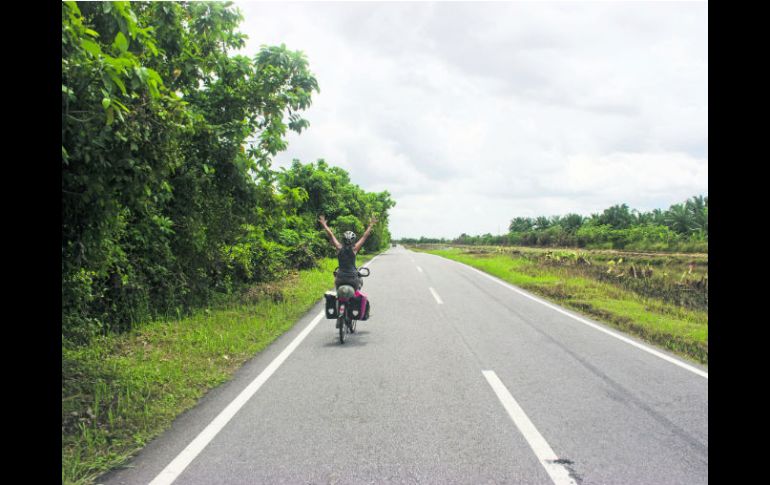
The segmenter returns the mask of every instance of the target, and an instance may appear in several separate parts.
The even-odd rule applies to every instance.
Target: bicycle
[[[356,324],[359,319],[368,319],[368,300],[366,308],[361,308],[363,296],[349,285],[340,285],[336,292],[328,292],[325,294],[326,298],[326,314],[327,318],[336,318],[336,327],[339,332],[339,340],[341,344],[344,344],[346,334],[355,334]],[[358,268],[358,276],[361,278],[367,277],[371,274],[369,268]],[[337,270],[335,268],[334,275],[336,276]]]

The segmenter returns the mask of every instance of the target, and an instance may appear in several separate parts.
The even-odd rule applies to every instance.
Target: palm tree
[[[665,224],[675,231],[682,234],[688,234],[695,230],[692,212],[688,208],[686,204],[673,204],[665,214]]]
[[[526,232],[531,230],[535,222],[530,218],[516,217],[511,222],[509,226],[509,232],[513,233],[516,232]]]
[[[708,218],[707,199],[702,196],[696,196],[685,203],[687,210],[691,213],[693,228],[695,230],[704,230],[707,234]]]
[[[542,230],[547,228],[551,225],[551,221],[548,217],[544,216],[538,216],[535,220],[535,228],[538,230]]]
[[[624,229],[634,224],[634,217],[631,213],[628,205],[624,203],[625,204],[616,205],[604,210],[604,211],[599,217],[599,223],[611,225],[615,229]]]
[[[581,227],[584,222],[584,217],[578,214],[570,213],[565,216],[561,219],[561,223],[564,228],[567,232],[575,232]]]
[[[651,210],[650,216],[653,223],[657,225],[665,224],[665,213],[660,209],[656,209]]]

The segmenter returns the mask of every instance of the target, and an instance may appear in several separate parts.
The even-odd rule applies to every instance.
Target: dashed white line
[[[431,287],[429,287],[429,289],[431,293],[437,302],[439,304],[443,304],[443,302],[440,297],[435,290]]]
[[[482,372],[509,415],[526,440],[555,485],[577,485],[563,465],[557,462],[558,457],[524,412],[494,371],[486,370]]]
[[[644,351],[698,375],[708,379],[708,373],[695,367],[633,340],[566,311],[557,306],[529,294],[495,277],[470,266],[457,262],[473,271],[523,296],[539,303],[575,320]]]

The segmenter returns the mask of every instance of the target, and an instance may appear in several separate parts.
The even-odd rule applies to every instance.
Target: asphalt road
[[[97,482],[107,484],[341,484],[345,483],[526,484],[704,484],[708,482],[708,381],[706,368],[678,365],[572,317],[573,313],[554,309],[462,264],[397,247],[373,259],[363,290],[372,299],[372,316],[340,345],[333,320],[318,318],[324,307],[319,294],[319,304],[276,342],[245,365],[230,382],[208,393],[196,407],[178,418],[168,432],[151,443],[126,468],[110,473]]]

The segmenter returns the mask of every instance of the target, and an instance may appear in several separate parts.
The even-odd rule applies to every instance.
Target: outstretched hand
[[[371,227],[375,225],[378,221],[376,216],[372,215],[370,219],[370,221],[369,226]]]
[[[326,219],[324,215],[320,215],[319,219],[320,223],[324,226],[327,224]]]

